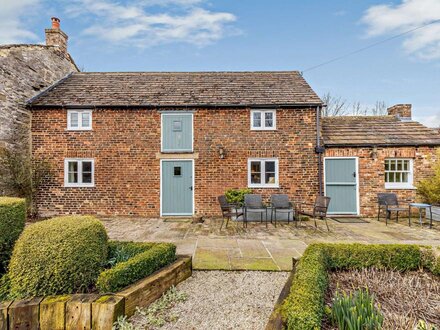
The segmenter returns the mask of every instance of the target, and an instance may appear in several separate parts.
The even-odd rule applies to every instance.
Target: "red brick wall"
[[[435,159],[436,153],[436,149],[432,147],[389,147],[385,148],[377,148],[377,157],[375,160],[372,156],[373,148],[327,148],[325,152],[325,157],[359,157],[359,167],[358,171],[359,181],[360,207],[361,216],[377,216],[377,193],[382,192],[395,192],[401,200],[405,200],[409,202],[417,201],[416,189],[401,189],[395,190],[385,189],[384,174],[384,160],[387,158],[409,158],[413,159],[414,172],[413,175],[414,184],[425,178],[429,177],[432,173],[432,163]]]
[[[118,215],[123,214],[158,216],[160,211],[160,161],[155,155],[160,152],[160,113],[155,110],[142,109],[98,110],[93,111],[93,130],[81,132],[67,131],[67,110],[50,109],[46,110],[33,110],[32,125],[33,151],[34,155],[42,155],[51,162],[53,175],[45,181],[38,194],[38,206],[42,214],[80,213]],[[278,157],[280,189],[255,189],[255,193],[262,193],[266,198],[272,193],[288,193],[293,200],[313,200],[317,192],[317,157],[314,151],[316,137],[315,126],[315,109],[277,109],[277,131],[250,131],[250,109],[201,109],[194,112],[194,152],[199,155],[195,162],[195,206],[197,215],[213,215],[219,213],[216,197],[229,188],[247,187],[247,159],[257,157]],[[64,158],[95,158],[95,188],[64,188]],[[221,160],[217,151],[222,145],[227,155]]]

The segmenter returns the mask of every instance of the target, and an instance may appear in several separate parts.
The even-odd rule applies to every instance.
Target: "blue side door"
[[[358,214],[357,183],[357,163],[355,158],[330,158],[325,160],[325,195],[331,198],[328,213],[337,214]]]
[[[162,177],[161,192],[162,216],[189,216],[193,214],[193,162],[190,160],[162,160]]]

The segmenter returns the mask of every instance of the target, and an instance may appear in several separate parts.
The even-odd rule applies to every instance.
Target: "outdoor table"
[[[425,210],[429,209],[430,211],[430,224],[429,228],[432,228],[432,205],[428,204],[420,203],[409,203],[409,226],[411,226],[411,207],[414,207],[418,209],[419,213],[419,217],[420,225],[423,225],[422,218],[422,209],[426,209]]]

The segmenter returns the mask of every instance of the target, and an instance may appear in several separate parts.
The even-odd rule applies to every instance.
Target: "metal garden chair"
[[[247,228],[248,216],[248,215],[253,213],[258,214],[260,214],[260,221],[262,224],[263,220],[263,215],[265,215],[266,221],[266,228],[267,226],[267,207],[263,204],[261,195],[253,194],[246,194],[244,197],[244,224]]]
[[[289,199],[288,195],[284,194],[273,194],[275,195],[271,195],[271,220],[274,219],[274,223],[276,227],[277,217],[277,213],[287,214],[288,225],[290,222],[290,216],[292,213],[292,221],[296,220],[295,219],[295,212],[293,204],[289,201]]]
[[[325,223],[328,231],[330,231],[327,221],[327,213],[331,198],[330,197],[322,196],[317,196],[315,201],[314,204],[306,203],[302,203],[300,204],[301,206],[298,212],[299,217],[299,221],[301,224],[301,215],[305,215],[313,218],[314,220],[315,228],[317,228],[317,225],[316,218],[320,218],[321,220],[325,220]],[[303,205],[307,206],[309,210],[305,211],[304,211],[302,207]]]
[[[240,206],[237,204],[229,203],[225,195],[220,195],[222,196],[218,196],[218,202],[219,202],[222,214],[222,221],[220,229],[221,231],[224,222],[226,219],[226,223],[225,228],[227,228],[228,222],[233,219],[237,220],[240,216],[243,216],[243,213],[238,211],[238,210]]]
[[[377,194],[378,200],[378,210],[377,219],[379,222],[380,218],[381,209],[385,208],[386,216],[386,226],[389,218],[390,220],[391,218],[391,212],[396,212],[396,222],[398,222],[399,216],[399,212],[408,212],[409,214],[409,210],[408,205],[404,207],[400,205],[396,194],[394,193],[379,193]],[[409,215],[408,213],[408,217],[409,219]]]

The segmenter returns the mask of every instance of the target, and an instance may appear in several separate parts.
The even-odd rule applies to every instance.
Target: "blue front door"
[[[162,160],[162,179],[161,190],[162,216],[184,216],[193,214],[193,162],[190,160]]]
[[[358,214],[357,195],[357,166],[355,158],[329,158],[325,160],[325,195],[331,198],[328,213],[337,214]]]

